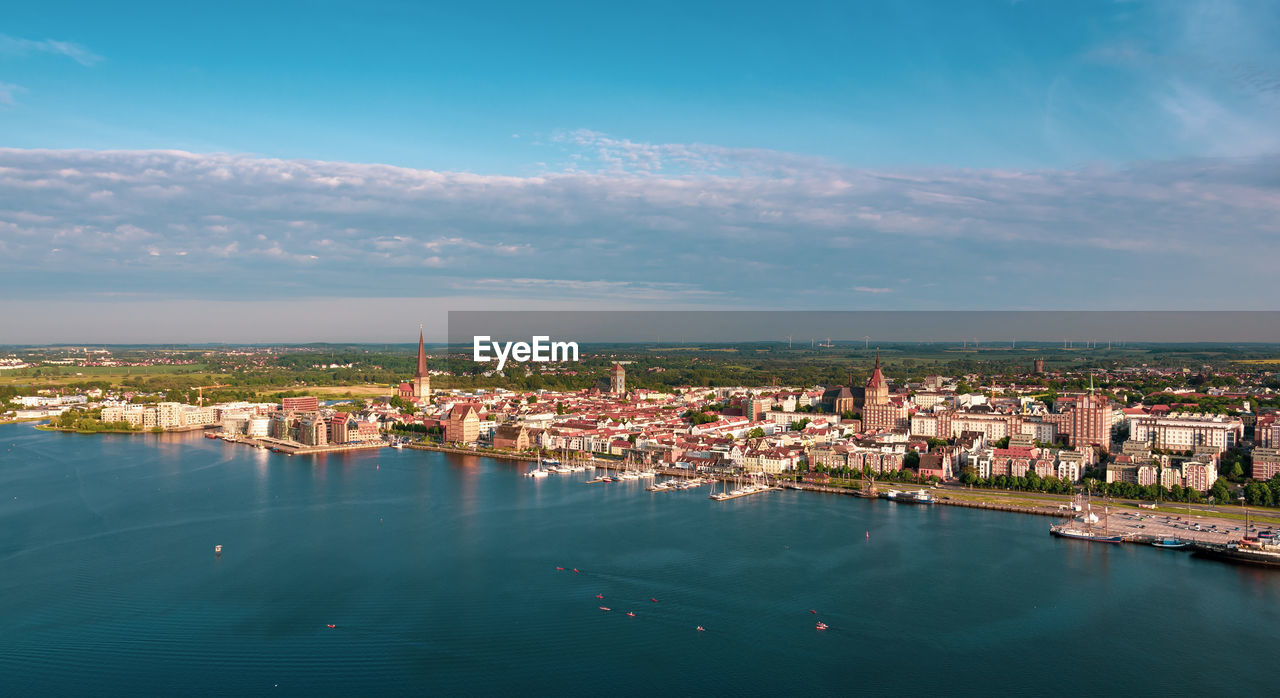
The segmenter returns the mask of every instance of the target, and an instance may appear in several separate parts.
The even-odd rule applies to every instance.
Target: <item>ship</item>
[[[1188,547],[1190,544],[1186,541],[1176,538],[1164,538],[1151,543],[1155,547],[1169,549],[1182,549]]]
[[[1061,523],[1050,526],[1050,534],[1056,537],[1093,542],[1113,544],[1123,543],[1123,538],[1118,535],[1112,535],[1107,531],[1105,517],[1107,512],[1104,508],[1103,530],[1099,532],[1095,530],[1093,525],[1099,521],[1098,517],[1092,512],[1090,500],[1086,499],[1084,505],[1078,508],[1074,505],[1072,509],[1082,511],[1081,516]]]
[[[1246,540],[1244,545],[1234,541],[1225,544],[1197,543],[1193,549],[1195,555],[1238,564],[1273,567],[1280,567],[1280,545],[1254,544]]]
[[[903,492],[895,490],[890,490],[880,495],[882,497],[891,501],[913,504],[932,504],[936,502],[936,498],[926,490],[922,489],[914,492]]]
[[[1088,528],[1082,528],[1065,524],[1050,526],[1050,531],[1051,535],[1064,538],[1104,543],[1119,543],[1123,542],[1122,538],[1117,535],[1110,535],[1093,531]]]

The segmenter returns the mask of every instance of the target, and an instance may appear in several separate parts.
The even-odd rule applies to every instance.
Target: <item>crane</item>
[[[227,384],[213,384],[215,385],[196,386],[198,393],[198,405],[203,405],[203,389],[208,389],[224,387],[231,387]]]

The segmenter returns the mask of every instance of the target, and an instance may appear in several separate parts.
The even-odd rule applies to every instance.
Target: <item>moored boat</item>
[[[1187,542],[1177,538],[1163,538],[1152,543],[1153,547],[1169,549],[1178,549],[1187,548],[1190,544]]]
[[[1123,542],[1121,536],[1095,532],[1091,530],[1068,525],[1056,525],[1050,527],[1050,532],[1053,536],[1072,539],[1103,543],[1119,543]]]
[[[1280,546],[1247,544],[1243,545],[1233,541],[1226,544],[1197,543],[1194,547],[1194,554],[1233,563],[1271,567],[1280,567]]]

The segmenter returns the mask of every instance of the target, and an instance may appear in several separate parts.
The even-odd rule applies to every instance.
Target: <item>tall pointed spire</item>
[[[419,378],[427,375],[426,359],[423,330],[420,323],[420,337],[417,358],[417,368],[414,377]]]
[[[417,356],[417,364],[412,384],[413,397],[417,400],[430,400],[430,378],[427,370],[425,346],[422,326],[420,323],[420,331],[419,344]]]

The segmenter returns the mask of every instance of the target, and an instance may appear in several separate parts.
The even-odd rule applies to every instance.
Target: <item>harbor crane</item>
[[[215,385],[196,386],[198,393],[198,399],[197,404],[202,406],[203,402],[203,389],[210,389],[224,387],[231,387],[227,384],[213,384]]]

